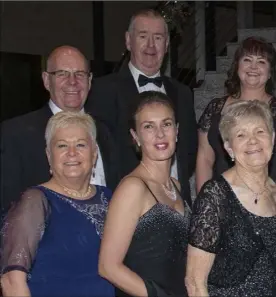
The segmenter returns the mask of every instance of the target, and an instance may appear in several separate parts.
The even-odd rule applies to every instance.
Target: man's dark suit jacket
[[[50,118],[53,114],[48,104],[40,109],[35,111],[3,122],[1,126],[1,208],[3,212],[7,211],[13,201],[17,201],[21,194],[27,187],[34,186],[50,180],[49,167],[45,151],[46,143],[44,136],[47,123]],[[118,182],[116,167],[113,156],[114,152],[113,148],[114,146],[111,136],[106,125],[96,121],[97,133],[97,140],[102,156],[107,186],[113,190]]]
[[[139,94],[135,82],[127,65],[117,73],[102,77],[95,80],[91,89],[85,108],[93,115],[108,125],[115,138],[116,142],[117,150],[119,154],[121,178],[132,171],[138,165],[139,161],[131,144],[131,136],[129,132],[128,121],[128,111],[132,99]],[[189,180],[194,171],[197,151],[197,130],[192,93],[190,89],[186,86],[169,77],[164,77],[164,86],[167,94],[175,104],[177,121],[179,124],[179,131],[176,156],[177,154],[178,176],[181,185],[183,199],[185,199],[191,204]]]

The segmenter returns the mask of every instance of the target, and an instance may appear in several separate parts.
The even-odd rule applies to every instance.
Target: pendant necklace
[[[247,189],[253,193],[254,197],[254,202],[257,206],[259,199],[260,201],[261,196],[264,192],[268,190],[266,186],[267,182],[267,179],[266,182],[264,184],[264,188],[259,192],[255,192],[255,191],[251,189],[241,176],[239,174],[237,170],[236,171],[235,169],[236,173],[240,179],[246,187]]]
[[[170,178],[169,181],[170,184],[171,190],[164,184],[161,183],[155,180],[155,178],[153,174],[150,170],[144,163],[145,162],[141,161],[141,164],[146,170],[154,179],[154,180],[160,184],[164,191],[167,197],[172,200],[175,201],[177,200],[177,195],[175,187],[172,182]]]

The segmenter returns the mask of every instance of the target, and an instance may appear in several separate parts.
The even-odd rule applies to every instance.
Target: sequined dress
[[[227,96],[221,98],[215,98],[209,103],[201,116],[199,120],[198,125],[199,130],[203,132],[208,133],[207,137],[209,143],[213,150],[215,154],[215,162],[213,168],[213,177],[217,177],[224,172],[233,166],[233,163],[230,158],[223,146],[223,145],[219,130],[219,122],[221,118],[221,112],[227,100]],[[270,162],[270,177],[276,182],[276,154],[274,153]],[[274,121],[274,126],[276,129],[276,98],[272,97],[269,103],[270,108]],[[274,152],[276,152],[275,145],[274,147]]]
[[[257,297],[264,296],[269,297],[276,296],[276,216],[270,217],[262,217],[255,215],[244,208],[228,183],[223,176],[206,182],[195,201],[190,229],[189,244],[204,251],[215,254],[215,260],[210,272],[208,279],[208,290],[211,297],[238,297],[242,296],[253,297]]]
[[[184,283],[184,277],[186,262],[186,258],[188,234],[188,226],[190,214],[187,206],[185,210],[184,216],[169,206],[159,203],[155,196],[153,195],[157,203],[140,218],[124,261],[125,265],[140,276],[144,280],[148,293],[148,297],[164,297],[171,296],[186,297],[187,295]],[[115,296],[130,296],[119,290],[118,289]]]
[[[28,284],[32,297],[66,297],[110,297],[115,296],[114,289],[110,283],[98,275],[98,256],[103,226],[111,193],[106,187],[96,186],[96,194],[91,198],[84,200],[76,200],[60,194],[42,186],[27,189],[14,209],[9,212],[3,230],[3,251],[1,262],[2,273],[14,270],[18,270],[28,273]]]

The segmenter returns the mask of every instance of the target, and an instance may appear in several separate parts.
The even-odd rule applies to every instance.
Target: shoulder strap
[[[154,198],[157,204],[158,203],[159,203],[158,199],[156,197],[146,182],[140,177],[139,177],[143,183],[144,183],[146,187]]]

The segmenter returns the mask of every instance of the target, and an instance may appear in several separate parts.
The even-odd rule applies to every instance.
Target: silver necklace
[[[266,182],[264,184],[264,188],[259,192],[255,192],[255,191],[251,189],[241,176],[239,174],[237,170],[236,171],[235,169],[236,173],[240,179],[241,180],[248,190],[252,192],[254,196],[254,203],[257,204],[260,199],[262,194],[267,190],[266,183],[267,185],[267,179]]]
[[[157,181],[161,186],[165,193],[168,198],[174,201],[178,200],[177,199],[177,195],[175,187],[172,182],[170,178],[169,181],[169,185],[170,183],[171,190],[164,184],[161,183]],[[155,179],[154,175],[153,174],[150,170],[144,163],[145,162],[141,161],[141,164],[151,176]]]

